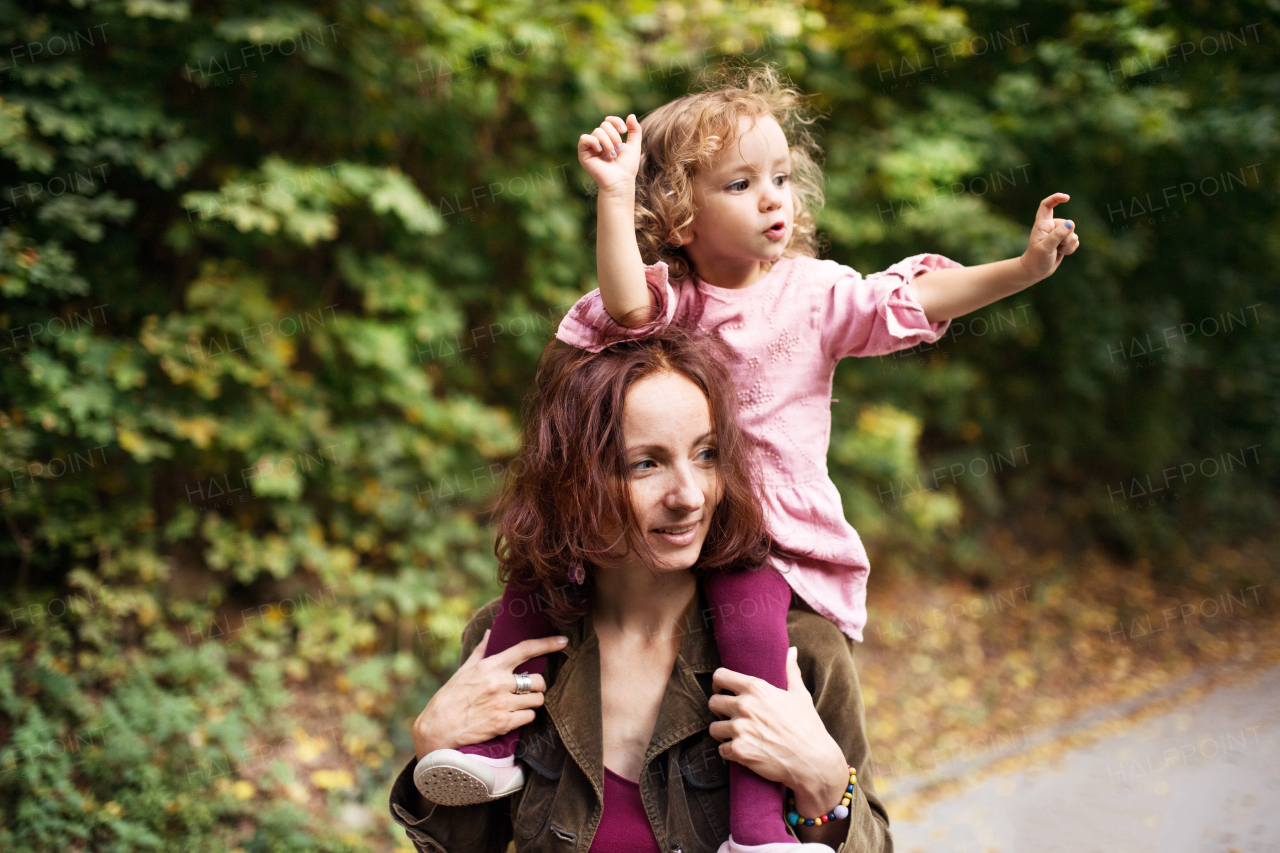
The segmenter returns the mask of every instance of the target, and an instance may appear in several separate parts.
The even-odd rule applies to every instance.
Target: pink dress
[[[907,282],[929,270],[962,266],[940,255],[924,254],[904,259],[882,272],[866,276],[834,261],[800,257],[779,259],[764,277],[745,289],[718,288],[698,279],[669,282],[665,262],[645,266],[647,284],[658,307],[658,320],[647,326],[623,331],[605,310],[598,289],[582,297],[559,324],[557,339],[594,353],[602,350],[606,332],[641,338],[659,327],[691,316],[703,302],[697,328],[716,331],[740,356],[732,370],[740,398],[740,420],[756,446],[770,531],[778,542],[803,558],[774,563],[802,599],[858,642],[866,621],[865,594],[869,565],[860,537],[844,517],[839,493],[827,472],[826,459],[830,436],[832,379],[838,360],[847,356],[875,356],[938,340],[950,321],[930,324]]]

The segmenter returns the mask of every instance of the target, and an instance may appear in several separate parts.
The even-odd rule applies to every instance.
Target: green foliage
[[[685,92],[703,67],[723,60],[777,62],[824,112],[829,256],[867,273],[924,250],[976,264],[1020,253],[1039,198],[1063,189],[1084,245],[1053,278],[984,311],[930,350],[846,363],[838,371],[830,466],[880,571],[946,558],[969,570],[984,560],[973,530],[1029,515],[1132,554],[1160,555],[1191,539],[1240,538],[1274,516],[1280,392],[1275,334],[1277,236],[1276,17],[1263,3],[1240,3],[1177,11],[1146,3],[761,3],[671,4],[317,2],[305,4],[159,0],[0,1],[0,208],[0,498],[5,595],[18,610],[0,628],[0,845],[5,849],[340,849],[338,841],[293,810],[294,765],[273,765],[248,800],[189,767],[292,730],[287,689],[331,690],[325,678],[340,669],[357,707],[343,718],[345,754],[365,762],[350,785],[317,781],[331,809],[363,799],[382,814],[391,754],[409,750],[406,728],[455,654],[468,608],[497,593],[491,535],[481,512],[517,445],[517,415],[537,356],[567,307],[594,284],[593,203],[575,159],[576,136],[609,114],[643,113]],[[1129,481],[1250,447],[1247,466],[1179,482],[1177,500],[1139,509]],[[108,732],[75,756],[27,760],[31,747]],[[218,620],[265,602],[265,619],[215,638]],[[1196,330],[1150,357],[1134,350],[1187,322]],[[50,603],[92,589],[94,604],[56,616]],[[1017,458],[997,474],[975,474],[974,459]],[[330,591],[322,606],[281,607],[315,589]],[[1211,336],[1198,324],[1228,315],[1246,320]],[[1200,189],[1233,174],[1228,192]]]

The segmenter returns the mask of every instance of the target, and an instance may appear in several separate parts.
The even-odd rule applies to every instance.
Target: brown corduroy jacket
[[[390,797],[391,814],[421,853],[503,853],[513,840],[516,853],[587,853],[602,815],[603,765],[599,646],[589,614],[569,631],[565,650],[551,654],[545,674],[547,693],[533,723],[523,729],[516,756],[526,767],[526,785],[508,798],[462,808],[424,804],[411,779],[418,758],[409,759],[393,786]],[[707,727],[718,718],[708,709],[712,673],[721,665],[705,597],[700,584],[697,625],[686,625],[680,650],[667,684],[640,776],[641,797],[660,851],[667,853],[714,853],[729,836],[729,769]],[[790,644],[798,647],[797,662],[821,720],[858,772],[847,836],[835,853],[890,853],[892,846],[887,814],[875,794],[863,704],[852,653],[853,645],[833,624],[793,599],[786,621]],[[465,661],[492,623],[500,600],[494,599],[474,614],[463,633],[461,658]]]

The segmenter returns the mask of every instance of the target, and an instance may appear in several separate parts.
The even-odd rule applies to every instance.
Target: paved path
[[[1278,665],[1232,686],[1218,688],[1196,702],[1135,724],[1131,729],[1067,753],[1053,764],[988,776],[965,791],[922,808],[916,822],[894,820],[890,803],[891,828],[898,853],[957,851],[966,853],[1222,853],[1280,853],[1280,669]]]

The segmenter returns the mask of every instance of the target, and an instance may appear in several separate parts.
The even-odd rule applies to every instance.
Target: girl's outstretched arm
[[[1065,256],[1074,252],[1080,244],[1072,221],[1053,218],[1053,207],[1070,199],[1068,194],[1056,192],[1041,202],[1032,228],[1027,251],[1019,257],[977,266],[934,270],[916,277],[911,284],[929,322],[937,322],[961,316],[1024,289],[1053,274]]]
[[[646,283],[644,267],[635,236],[635,184],[640,160],[642,131],[639,122],[632,113],[625,122],[616,116],[608,116],[594,132],[580,136],[578,151],[580,163],[598,185],[597,268],[600,293],[605,308],[616,323],[628,326],[640,325],[648,320],[652,307],[652,300]],[[627,142],[622,142],[621,132],[627,132]]]

